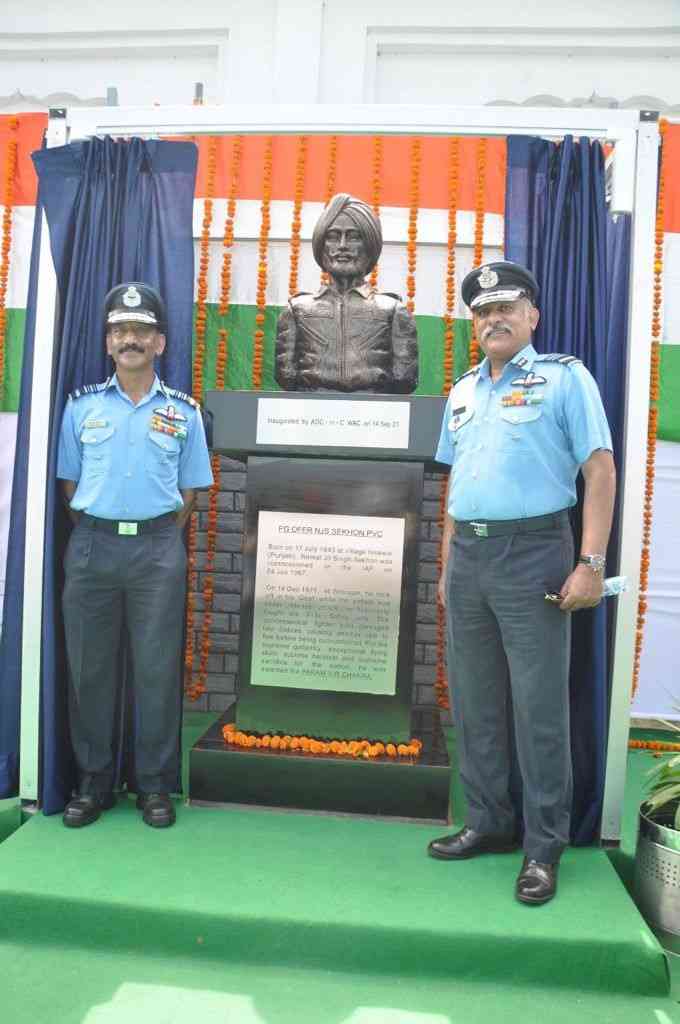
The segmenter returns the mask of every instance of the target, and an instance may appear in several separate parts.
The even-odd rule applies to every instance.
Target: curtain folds
[[[46,213],[58,287],[58,315],[53,372],[53,400],[50,415],[44,573],[41,700],[40,797],[46,814],[61,811],[74,783],[66,714],[66,673],[60,603],[63,578],[61,564],[68,526],[59,496],[55,473],[59,425],[66,397],[75,387],[103,380],[113,369],[105,353],[102,303],[107,290],[123,280],[143,280],[157,287],[166,300],[168,315],[167,347],[157,367],[160,376],[174,386],[190,392],[193,291],[193,253],[192,220],[197,151],[193,143],[133,139],[119,142],[107,137],[34,152],[33,158],[39,180],[39,198]],[[12,556],[7,575],[7,593],[22,593],[23,567],[22,539],[26,520],[25,466],[28,424],[31,411],[30,384],[33,360],[33,337],[27,325],[11,526]],[[17,730],[20,683],[21,600],[7,610],[0,651],[1,699],[15,702]],[[34,324],[37,274],[32,264],[27,324]],[[7,776],[8,792],[16,792],[16,758],[19,741],[15,733],[13,749],[9,752],[12,777]]]
[[[516,136],[508,139],[506,206],[506,257],[526,265],[534,272],[541,288],[541,319],[533,342],[539,352],[559,352],[580,357],[598,382],[613,435],[616,462],[621,468],[630,251],[630,223],[627,215],[614,220],[607,211],[603,152],[599,142],[567,136],[558,144],[532,137]],[[574,794],[571,841],[579,845],[592,842],[598,834],[604,784],[611,627],[614,606],[605,601],[596,608],[573,615],[570,691]],[[618,532],[615,526],[610,547],[608,574],[614,572]],[[580,536],[580,501],[573,518],[577,544]]]

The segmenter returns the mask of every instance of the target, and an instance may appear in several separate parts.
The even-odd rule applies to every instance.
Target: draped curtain
[[[607,211],[603,150],[597,141],[567,137],[559,144],[532,137],[515,136],[508,139],[506,206],[506,257],[532,269],[541,287],[540,308],[541,318],[533,341],[538,351],[571,354],[581,359],[597,380],[612,431],[616,464],[621,467],[630,254],[630,221],[627,214],[614,219]],[[571,842],[587,845],[597,837],[603,796],[608,709],[613,603],[604,601],[596,608],[573,615],[570,691],[572,751],[574,786]],[[610,543],[607,574],[615,572],[618,537],[617,520]],[[579,545],[581,501],[572,520]]]
[[[157,368],[161,377],[182,390],[190,391],[193,284],[193,251],[192,220],[197,151],[193,143],[133,139],[124,141],[98,138],[32,154],[39,180],[39,200],[46,213],[58,287],[58,319],[54,357],[52,406],[43,412],[50,417],[45,530],[40,729],[40,797],[46,814],[61,811],[75,781],[66,716],[66,672],[60,604],[62,577],[61,563],[68,527],[55,474],[59,426],[67,394],[78,386],[103,380],[113,370],[104,347],[103,297],[113,285],[126,280],[143,280],[158,288],[166,301],[168,314],[167,346]],[[35,261],[37,242],[34,238],[10,533],[12,539],[6,591],[14,597],[5,609],[0,660],[0,707],[14,709],[1,736],[0,795],[16,792],[17,771],[24,552],[28,425],[31,412],[30,386],[32,370],[37,275]],[[36,234],[41,220],[36,216]]]

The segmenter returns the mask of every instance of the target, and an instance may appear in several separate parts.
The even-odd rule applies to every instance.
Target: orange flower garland
[[[298,288],[299,258],[300,250],[301,211],[304,192],[308,137],[301,134],[298,139],[298,147],[295,176],[294,206],[291,230],[290,255],[289,295],[297,294]]]
[[[202,401],[207,317],[206,307],[208,286],[207,281],[210,252],[210,234],[212,221],[217,155],[217,137],[210,137],[208,142],[206,195],[199,247],[199,272],[197,282],[197,295],[195,325],[195,346],[192,381],[193,395],[198,402]],[[194,619],[195,603],[194,594],[197,588],[196,543],[199,516],[194,512],[190,515],[187,551],[188,564],[185,663],[185,694],[194,701],[206,688],[193,680],[194,660]]]
[[[374,136],[373,141],[373,167],[372,190],[372,208],[376,217],[380,216],[383,164],[383,140],[382,136]],[[378,279],[378,266],[376,265],[371,272],[369,280],[372,287],[377,289]]]
[[[418,758],[422,749],[422,741],[412,738],[408,744],[385,743],[378,741],[372,743],[368,740],[321,740],[306,736],[297,736],[273,734],[248,734],[237,729],[235,723],[228,723],[222,730],[225,743],[243,748],[266,749],[306,753],[318,756],[331,755],[343,757],[374,759],[379,757],[396,758]]]
[[[454,319],[456,295],[455,284],[457,229],[457,212],[459,196],[459,168],[460,146],[458,137],[451,137],[449,149],[449,198],[446,285],[446,299],[444,319],[444,380],[442,393],[447,396],[453,384],[455,368],[454,332]],[[437,656],[435,689],[436,703],[441,708],[447,710],[450,706],[445,658],[446,613],[444,607],[437,600]],[[441,481],[440,490],[438,522],[442,535],[447,514],[446,501],[448,486],[448,477],[444,476]],[[441,546],[438,557],[438,575],[440,578],[443,568]]]
[[[655,237],[653,305],[651,335],[650,402],[648,424],[646,470],[638,605],[632,681],[632,699],[638,690],[640,664],[646,615],[652,523],[660,374],[660,341],[662,330],[661,317],[664,241],[665,181],[665,161],[666,153],[664,143],[669,121],[661,119],[659,123],[661,153],[658,184]]]
[[[260,390],[262,382],[264,348],[267,272],[268,240],[271,223],[270,216],[273,153],[273,136],[267,138],[264,158],[261,211],[261,224],[258,251],[258,279],[256,303],[257,308],[254,338],[252,373],[252,386],[254,390]]]
[[[7,323],[6,302],[10,264],[10,256],[12,237],[12,222],[15,182],[17,168],[18,148],[18,142],[16,138],[9,138],[7,144],[4,173],[4,190],[3,197],[4,209],[2,225],[2,247],[0,265],[0,409],[2,408],[4,397],[5,359],[5,347]],[[10,131],[14,133],[18,132],[19,118],[11,117],[8,123]]]
[[[412,139],[411,156],[411,173],[407,252],[407,266],[408,270],[406,283],[407,299],[407,309],[413,314],[415,307],[415,292],[416,288],[415,277],[416,264],[417,224],[419,205],[420,171],[421,167],[421,138],[416,136]]]
[[[221,471],[220,457],[216,453],[210,458],[214,482],[209,491],[207,549],[204,571],[203,606],[203,617],[201,629],[200,658],[198,676],[192,684],[188,693],[189,699],[195,700],[205,691],[211,642],[210,633],[212,618],[214,594],[214,562],[217,545],[217,521]],[[218,310],[220,317],[226,317],[229,311],[230,300],[232,251],[234,239],[234,222],[236,207],[236,195],[239,177],[243,138],[237,135],[233,143],[230,186],[223,238],[223,257],[221,274],[220,299]],[[216,368],[216,388],[223,390],[225,385],[228,330],[221,327],[219,334]]]
[[[483,259],[483,249],[485,209],[485,195],[487,156],[487,141],[486,137],[479,137],[477,144],[476,165],[477,163],[477,175],[475,197],[475,218],[473,267],[481,266]],[[479,345],[474,326],[470,344],[470,367],[478,364],[480,356]]]
[[[676,742],[651,741],[639,740],[634,740],[630,739],[628,743],[629,749],[640,749],[649,750],[657,752],[676,752],[680,751],[680,743]]]
[[[329,139],[328,169],[325,201],[324,205],[327,206],[335,192],[336,187],[337,169],[338,143],[338,135],[332,135]],[[328,284],[330,279],[328,274],[324,271],[321,272],[321,285]]]

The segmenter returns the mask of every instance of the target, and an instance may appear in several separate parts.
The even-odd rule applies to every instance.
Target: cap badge
[[[487,266],[484,266],[478,277],[478,282],[481,287],[485,289],[494,287],[498,284],[499,280],[498,274]]]
[[[124,305],[129,308],[133,308],[141,305],[142,298],[140,294],[135,286],[130,286],[124,294],[122,300]]]

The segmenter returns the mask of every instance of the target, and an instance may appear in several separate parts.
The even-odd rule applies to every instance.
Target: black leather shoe
[[[90,794],[76,795],[69,801],[64,810],[62,819],[65,826],[72,828],[82,827],[97,821],[101,814],[102,810],[107,810],[115,805],[115,796],[111,793],[102,795]]]
[[[515,838],[511,836],[481,834],[466,826],[457,833],[439,838],[430,842],[428,846],[428,853],[433,857],[441,859],[466,859],[485,853],[501,853],[512,852],[518,848],[518,844]]]
[[[525,857],[516,884],[516,897],[521,902],[529,904],[542,904],[553,898],[557,889],[557,881],[558,863],[544,863]]]
[[[150,793],[148,794],[139,794],[136,803],[137,809],[142,811],[144,823],[153,827],[162,828],[172,826],[176,819],[175,811],[172,801],[167,793]]]

